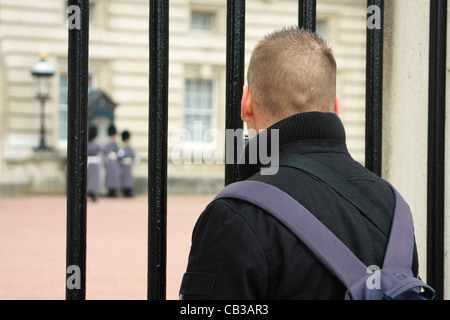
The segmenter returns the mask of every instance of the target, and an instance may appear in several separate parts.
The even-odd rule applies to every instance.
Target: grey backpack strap
[[[376,226],[389,238],[388,245],[384,261],[383,267],[388,266],[392,267],[403,268],[404,272],[411,271],[411,267],[414,248],[414,229],[412,217],[409,207],[403,198],[398,192],[389,182],[385,180],[394,192],[396,201],[394,217],[393,221],[380,210],[375,204],[339,175],[330,168],[323,164],[308,157],[302,155],[290,153],[280,153],[280,165],[292,167],[311,173],[326,183],[342,196],[355,206]],[[395,230],[391,231],[393,227],[395,221]]]
[[[370,221],[387,237],[389,237],[391,225],[391,218],[382,211],[368,198],[339,174],[325,164],[303,155],[292,153],[285,153],[281,152],[279,159],[279,164],[282,166],[286,166],[296,168],[307,172],[320,179],[355,206]]]
[[[274,186],[258,181],[242,181],[229,184],[216,196],[215,200],[221,198],[237,198],[254,204],[271,214],[278,220],[289,228],[310,250],[316,258],[348,288],[367,272],[367,268],[334,234],[301,204],[286,193]]]
[[[389,184],[394,192],[395,194],[396,203],[389,241],[387,247],[383,265],[383,268],[397,269],[399,268],[404,270],[404,272],[412,273],[411,269],[414,249],[414,228],[412,215],[409,206],[401,195],[393,186]]]

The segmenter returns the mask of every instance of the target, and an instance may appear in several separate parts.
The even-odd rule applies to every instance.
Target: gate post
[[[72,18],[76,23],[72,25],[68,24],[69,33],[68,38],[68,111],[67,182],[67,206],[66,281],[66,300],[84,300],[86,292],[86,210],[87,164],[88,92],[88,67],[89,55],[88,51],[89,33],[89,0],[70,0],[68,10],[73,8],[75,13]],[[75,272],[68,277],[68,272]]]

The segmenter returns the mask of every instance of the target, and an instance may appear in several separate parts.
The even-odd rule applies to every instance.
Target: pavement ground
[[[0,198],[0,300],[65,300],[66,266],[66,196],[29,196],[24,197]],[[138,196],[133,198],[99,198],[95,203],[89,200],[87,204],[87,248],[86,271],[86,300],[147,300],[148,197]],[[167,206],[167,253],[166,300],[177,300],[181,280],[186,267],[191,241],[192,229],[199,215],[214,196],[169,196]]]

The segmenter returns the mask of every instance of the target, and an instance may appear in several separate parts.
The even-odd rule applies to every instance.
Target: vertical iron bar
[[[226,50],[227,54],[226,61],[226,129],[243,129],[243,124],[240,113],[240,104],[242,96],[242,91],[244,83],[245,45],[245,14],[246,4],[245,0],[227,0],[227,41]],[[226,144],[230,143],[234,143],[234,159],[227,159],[227,153],[225,156],[225,186],[238,180],[237,165],[237,160],[239,156],[237,153],[238,148],[237,143],[234,139],[233,141],[226,141]]]
[[[149,184],[148,205],[149,213],[148,226],[149,230],[148,245],[148,300],[165,300],[166,296],[167,224],[167,141],[168,119],[168,94],[169,22],[169,0],[150,0],[150,6],[149,39],[150,43],[149,52],[150,57],[149,78],[149,139],[148,164]]]
[[[316,0],[299,0],[299,5],[298,26],[301,28],[307,29],[312,31],[313,32],[317,31],[316,30]]]
[[[88,51],[89,35],[89,0],[69,0],[69,6],[78,6],[80,15],[75,18],[80,20],[80,28],[69,28],[68,43],[68,127],[67,168],[67,234],[66,271],[73,270],[73,274],[66,274],[66,300],[84,300],[86,292],[86,201],[87,171],[87,159],[88,93],[88,65],[89,55]],[[80,287],[69,288],[68,283],[72,275]]]
[[[383,43],[384,15],[384,0],[367,0],[368,8],[374,6],[378,9],[373,12],[368,12],[369,15],[380,14],[375,18],[380,19],[378,27],[367,28],[366,39],[366,127],[365,138],[366,142],[365,153],[365,166],[371,171],[380,176],[382,173],[382,116],[383,110],[382,106],[383,74]]]
[[[446,71],[447,25],[447,0],[435,0],[430,2],[430,41],[429,72],[429,100],[428,139],[428,180],[427,191],[428,195],[427,204],[427,281],[436,291],[436,299],[443,300],[444,280],[444,204],[445,172],[444,166],[445,162],[445,126],[446,104]]]

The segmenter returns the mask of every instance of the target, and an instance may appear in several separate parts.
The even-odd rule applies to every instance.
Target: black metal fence
[[[166,299],[167,179],[167,144],[168,114],[169,0],[149,0],[150,19],[149,26],[150,54],[149,103],[148,226],[148,300],[162,300]],[[68,73],[69,77],[68,106],[68,140],[67,247],[67,271],[76,265],[79,272],[79,286],[66,286],[66,300],[85,300],[86,288],[86,195],[87,171],[87,113],[88,77],[89,0],[70,0],[68,5],[80,8],[81,27],[69,29]],[[430,54],[429,99],[428,187],[427,282],[436,289],[436,299],[443,299],[444,255],[444,172],[446,57],[447,0],[430,0]],[[380,14],[379,28],[367,28],[366,111],[366,167],[381,176],[382,124],[383,48],[383,24],[384,0],[367,0],[367,7],[375,6]],[[244,81],[245,18],[246,0],[227,0],[226,129],[242,129],[239,107]],[[316,0],[299,0],[298,26],[316,31]],[[237,180],[237,168],[231,161],[226,161],[225,174],[225,185]]]
[[[429,60],[429,101],[428,106],[429,110],[428,129],[428,158],[427,209],[428,213],[427,222],[427,282],[436,289],[436,295],[437,299],[443,299],[444,281],[444,202],[445,170],[444,166],[445,160],[445,117],[446,101],[445,97],[446,87],[447,22],[447,11],[448,5],[447,0],[430,1],[430,47],[429,51],[430,55]]]

